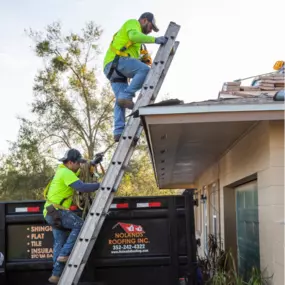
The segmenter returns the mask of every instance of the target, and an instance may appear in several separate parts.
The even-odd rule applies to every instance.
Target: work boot
[[[52,275],[48,280],[49,282],[54,284],[58,284],[60,278],[61,277]]]
[[[129,99],[123,98],[125,99],[118,99],[117,102],[119,106],[123,108],[127,108],[131,110],[133,109],[134,105],[133,101],[131,100],[133,99]]]
[[[59,256],[57,259],[58,262],[66,263],[69,257],[70,256]]]
[[[114,140],[115,142],[119,142],[121,135],[122,134],[116,134],[118,135],[114,135]]]

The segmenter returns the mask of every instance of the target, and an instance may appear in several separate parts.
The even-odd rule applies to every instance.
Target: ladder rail
[[[172,56],[170,56],[165,65],[165,67],[160,79],[154,91],[154,97],[156,98],[159,91],[167,74],[169,68],[171,64],[177,49],[178,49],[180,43],[179,41],[175,41],[173,48],[173,52]],[[143,129],[143,127],[141,124],[137,133],[137,134],[139,137]],[[153,163],[153,166],[156,170],[155,164],[156,163]],[[151,100],[150,104],[151,103],[152,103],[156,100]],[[153,149],[152,149],[150,151],[153,155]],[[156,173],[156,171],[153,172]]]
[[[153,98],[155,87],[156,89],[156,83],[160,78],[161,73],[162,74],[169,56],[174,47],[176,37],[180,28],[179,26],[172,22],[171,22],[165,34],[168,38],[167,43],[159,48],[157,52],[156,56],[153,62],[153,66],[148,73],[137,100],[134,107],[134,111],[138,109],[139,107],[143,106],[148,105]],[[128,121],[121,137],[126,140],[131,137],[130,145],[136,133],[137,129],[128,127],[132,125],[135,118],[131,117]],[[126,155],[121,152],[115,152],[112,160],[116,161],[120,161],[120,158]],[[121,139],[119,143],[118,148],[120,147]],[[159,75],[159,77],[157,80],[157,75]],[[157,95],[158,91],[155,95]]]
[[[135,148],[132,143],[136,135],[140,135],[142,131],[142,127],[140,123],[140,118],[130,117],[127,123],[121,138],[116,149],[101,185],[93,202],[76,241],[58,284],[61,285],[67,285],[78,284],[86,263],[92,250],[113,200],[114,194],[113,190],[117,191],[119,185],[124,173],[124,168],[129,162]],[[137,100],[134,109],[135,110],[142,106],[148,105],[150,102],[154,102],[174,56],[173,50],[179,46],[175,40],[180,28],[177,24],[171,22],[165,34],[168,38],[167,43],[159,48],[152,66],[145,81]]]
[[[158,94],[160,88],[166,75],[173,58],[173,56],[171,56],[167,62],[164,69],[164,72],[163,72],[161,77],[159,83],[155,89],[155,95]],[[115,187],[116,191],[120,183],[122,177],[124,173],[124,172],[122,169],[118,175],[121,176],[121,177],[117,179],[117,184],[116,182],[114,189]],[[101,204],[102,202],[101,198],[98,198],[97,202],[99,203],[97,204]],[[177,42],[175,42],[174,47],[177,48],[179,43]],[[86,237],[86,234],[83,232],[81,235]],[[142,130],[142,127],[140,127],[140,134]],[[131,117],[130,119],[131,121],[133,119]],[[134,119],[137,121],[140,119]],[[127,157],[127,163],[129,160]],[[88,229],[90,229],[86,227],[86,231]],[[100,192],[100,193],[102,196],[102,192]],[[87,237],[90,238],[90,235]],[[132,124],[132,121],[131,122],[130,124]],[[97,206],[98,205],[94,206],[97,207]],[[154,101],[153,99],[152,101]],[[126,156],[128,157],[128,155]],[[100,219],[99,217],[98,219]]]
[[[91,241],[86,250],[85,256],[86,255],[85,259],[86,259],[83,266],[80,266],[79,270],[75,276],[73,283],[76,284],[78,284],[80,280],[81,275],[85,267],[85,263],[87,262],[88,258],[90,255],[95,244],[96,240],[96,231],[94,237]],[[108,201],[106,205],[107,208],[110,208],[111,205],[113,200],[114,193],[112,192],[108,199]],[[98,223],[98,228],[101,229],[101,228],[103,224],[105,219],[101,218]],[[100,231],[100,230],[99,230],[97,234],[98,236]]]

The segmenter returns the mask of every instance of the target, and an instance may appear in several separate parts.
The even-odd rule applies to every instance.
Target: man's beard
[[[142,31],[144,34],[148,34],[147,33],[148,28],[147,30],[148,27],[148,23],[147,23],[143,25],[142,26]]]

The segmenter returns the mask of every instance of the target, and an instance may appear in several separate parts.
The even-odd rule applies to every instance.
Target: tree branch
[[[65,109],[63,109],[60,103],[55,101],[56,100],[52,100],[52,102],[58,106],[60,110],[61,110],[72,119],[72,120],[76,126],[80,131],[82,133],[82,137],[84,137],[84,133],[88,138],[88,135],[84,128],[81,125],[77,119],[73,116],[72,116],[70,112],[69,112]],[[49,72],[47,68],[46,69],[47,74]],[[53,97],[56,98],[56,96]],[[61,56],[60,53],[59,55]],[[55,93],[54,95],[56,95]]]
[[[87,112],[88,125],[89,131],[89,137],[90,139],[92,135],[91,132],[91,125],[90,108],[89,103],[86,92],[85,87],[85,86],[82,81],[80,77],[71,65],[70,68],[74,73],[78,79],[82,87],[83,93],[85,100]]]
[[[60,139],[62,143],[63,142],[68,148],[72,148],[71,147],[70,143],[66,140],[65,139],[65,138],[59,135],[53,134],[52,133],[49,137],[49,138],[52,137],[56,137]],[[55,142],[48,146],[50,147],[61,142],[58,141],[56,142]]]
[[[89,135],[86,134],[89,138],[90,141],[92,139],[91,126],[90,108],[85,86],[81,79],[79,75],[72,66],[72,65],[67,63],[67,64],[71,70],[80,82],[85,100],[87,112],[88,127],[89,131]],[[55,48],[55,52],[60,56],[63,58],[60,52],[56,49]]]
[[[89,55],[92,44],[89,42],[88,50],[85,57],[85,65],[87,65]]]
[[[71,148],[71,145],[69,141],[68,137],[62,128],[61,131],[63,134],[63,136],[67,139],[64,139],[64,143],[68,146],[67,147]]]
[[[114,100],[114,98],[112,98],[107,104],[104,109],[101,115],[98,119],[96,123],[95,121],[94,128],[92,131],[93,140],[95,141],[96,136],[99,128],[99,126],[102,122],[105,114],[106,114],[107,110],[110,105]]]
[[[88,149],[89,145],[89,144],[85,137],[81,135],[80,136],[80,132],[79,134],[76,130],[72,129],[72,133],[73,132],[79,136],[81,139],[82,137],[82,141],[83,140],[85,144],[87,149]]]

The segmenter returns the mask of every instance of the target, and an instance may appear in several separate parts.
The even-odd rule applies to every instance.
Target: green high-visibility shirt
[[[73,195],[75,190],[69,186],[71,184],[79,180],[78,176],[80,172],[75,173],[62,164],[58,166],[58,167],[54,177],[50,185],[47,196],[47,200],[44,206],[43,214],[45,218],[47,212],[46,207],[50,205],[51,204],[55,204],[59,205],[63,198],[68,198],[63,202],[62,206],[67,209],[71,206],[73,198]]]
[[[130,57],[138,59],[140,56],[140,49],[142,43],[155,43],[155,37],[146,35],[142,33],[141,25],[139,21],[135,19],[131,19],[126,21],[121,28],[117,33],[114,38],[111,44],[115,49],[119,50],[126,45],[131,40],[134,44],[130,46],[127,50],[123,51],[130,55]],[[113,61],[116,55],[114,51],[113,52],[110,47],[107,51],[104,60],[104,64],[103,62],[104,67],[109,63]]]

